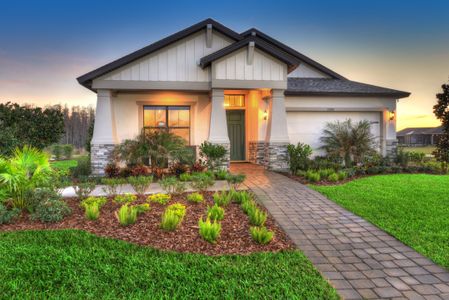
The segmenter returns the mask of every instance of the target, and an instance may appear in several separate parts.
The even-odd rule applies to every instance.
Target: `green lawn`
[[[245,299],[253,298],[292,299],[338,299],[336,292],[320,275],[300,252],[262,253],[245,256],[226,256],[212,257],[196,254],[183,254],[159,251],[116,240],[98,237],[85,232],[73,230],[59,231],[30,231],[7,233],[0,233],[0,284],[1,298],[31,299],[55,298],[88,299],[114,299],[118,298],[137,299],[161,298],[202,299],[230,298]]]
[[[427,154],[432,154],[432,152],[437,148],[433,146],[428,146],[426,147],[401,147],[404,151],[409,152],[421,152]]]
[[[337,186],[310,186],[314,189],[322,193],[332,200],[349,210],[371,222],[437,263],[449,269],[449,176],[445,175],[407,174],[398,174],[367,177]]]
[[[77,161],[73,159],[72,160],[68,160],[52,161],[50,164],[52,167],[57,169],[64,170],[68,170],[69,168],[77,166]]]

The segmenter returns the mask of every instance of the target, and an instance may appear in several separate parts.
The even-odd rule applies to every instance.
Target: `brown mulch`
[[[363,175],[356,175],[352,177],[346,178],[346,179],[335,182],[328,181],[324,180],[322,180],[318,182],[311,182],[306,179],[303,177],[298,176],[289,174],[290,173],[279,173],[287,177],[305,185],[311,184],[319,186],[328,186],[341,185],[352,181],[361,178],[374,176],[383,175],[383,174]]]
[[[221,221],[222,227],[221,236],[216,244],[211,244],[203,240],[199,234],[198,220],[206,214],[207,205],[213,205],[212,193],[208,192],[205,196],[205,202],[197,204],[191,203],[186,200],[186,194],[173,196],[168,205],[178,202],[186,205],[186,215],[178,228],[172,232],[167,232],[160,228],[161,217],[166,206],[156,203],[151,203],[151,210],[145,213],[140,214],[136,223],[126,227],[120,226],[115,214],[121,205],[110,200],[102,207],[99,219],[95,221],[89,221],[84,216],[84,211],[79,205],[79,200],[75,198],[66,199],[72,210],[72,214],[59,223],[52,223],[48,224],[37,221],[32,221],[25,213],[11,224],[0,225],[0,231],[32,230],[41,229],[77,229],[84,230],[99,236],[114,238],[141,245],[149,246],[163,250],[170,250],[180,252],[201,253],[209,255],[234,254],[248,254],[256,252],[274,252],[294,248],[293,243],[276,223],[270,215],[267,219],[265,227],[275,232],[273,240],[267,245],[260,245],[253,241],[249,231],[250,225],[247,217],[242,211],[239,205],[232,203],[225,207],[225,218]],[[143,198],[134,203],[145,203]]]

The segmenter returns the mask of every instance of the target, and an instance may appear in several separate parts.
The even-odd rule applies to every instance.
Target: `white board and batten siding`
[[[202,69],[198,64],[200,59],[205,56],[217,51],[231,44],[234,41],[215,31],[212,36],[212,44],[209,49],[206,45],[206,30],[202,30],[197,33],[183,39],[146,56],[138,60],[109,73],[99,78],[99,80],[130,81],[172,81],[195,82],[206,82],[210,81],[210,68]]]

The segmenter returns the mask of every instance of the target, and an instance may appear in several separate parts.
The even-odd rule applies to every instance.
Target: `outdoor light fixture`
[[[395,119],[395,111],[389,111],[389,120],[391,121]]]
[[[264,120],[267,120],[268,116],[268,114],[267,110],[264,110],[263,117]]]

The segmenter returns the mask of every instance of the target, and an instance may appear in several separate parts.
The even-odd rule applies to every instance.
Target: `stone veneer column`
[[[289,144],[289,140],[287,126],[287,116],[286,112],[284,90],[278,89],[273,89],[272,93],[270,109],[270,116],[268,124],[265,151],[265,164],[268,169],[279,171],[288,171],[287,145]]]
[[[92,175],[103,176],[105,167],[111,160],[111,155],[114,148],[117,143],[115,122],[112,105],[112,96],[110,90],[97,90],[97,102],[93,135],[91,143],[91,159]]]
[[[211,98],[211,110],[210,121],[209,136],[208,140],[210,143],[217,144],[224,146],[227,151],[224,161],[223,167],[229,169],[230,165],[230,142],[228,134],[227,125],[226,113],[224,105],[224,89],[212,89]]]

